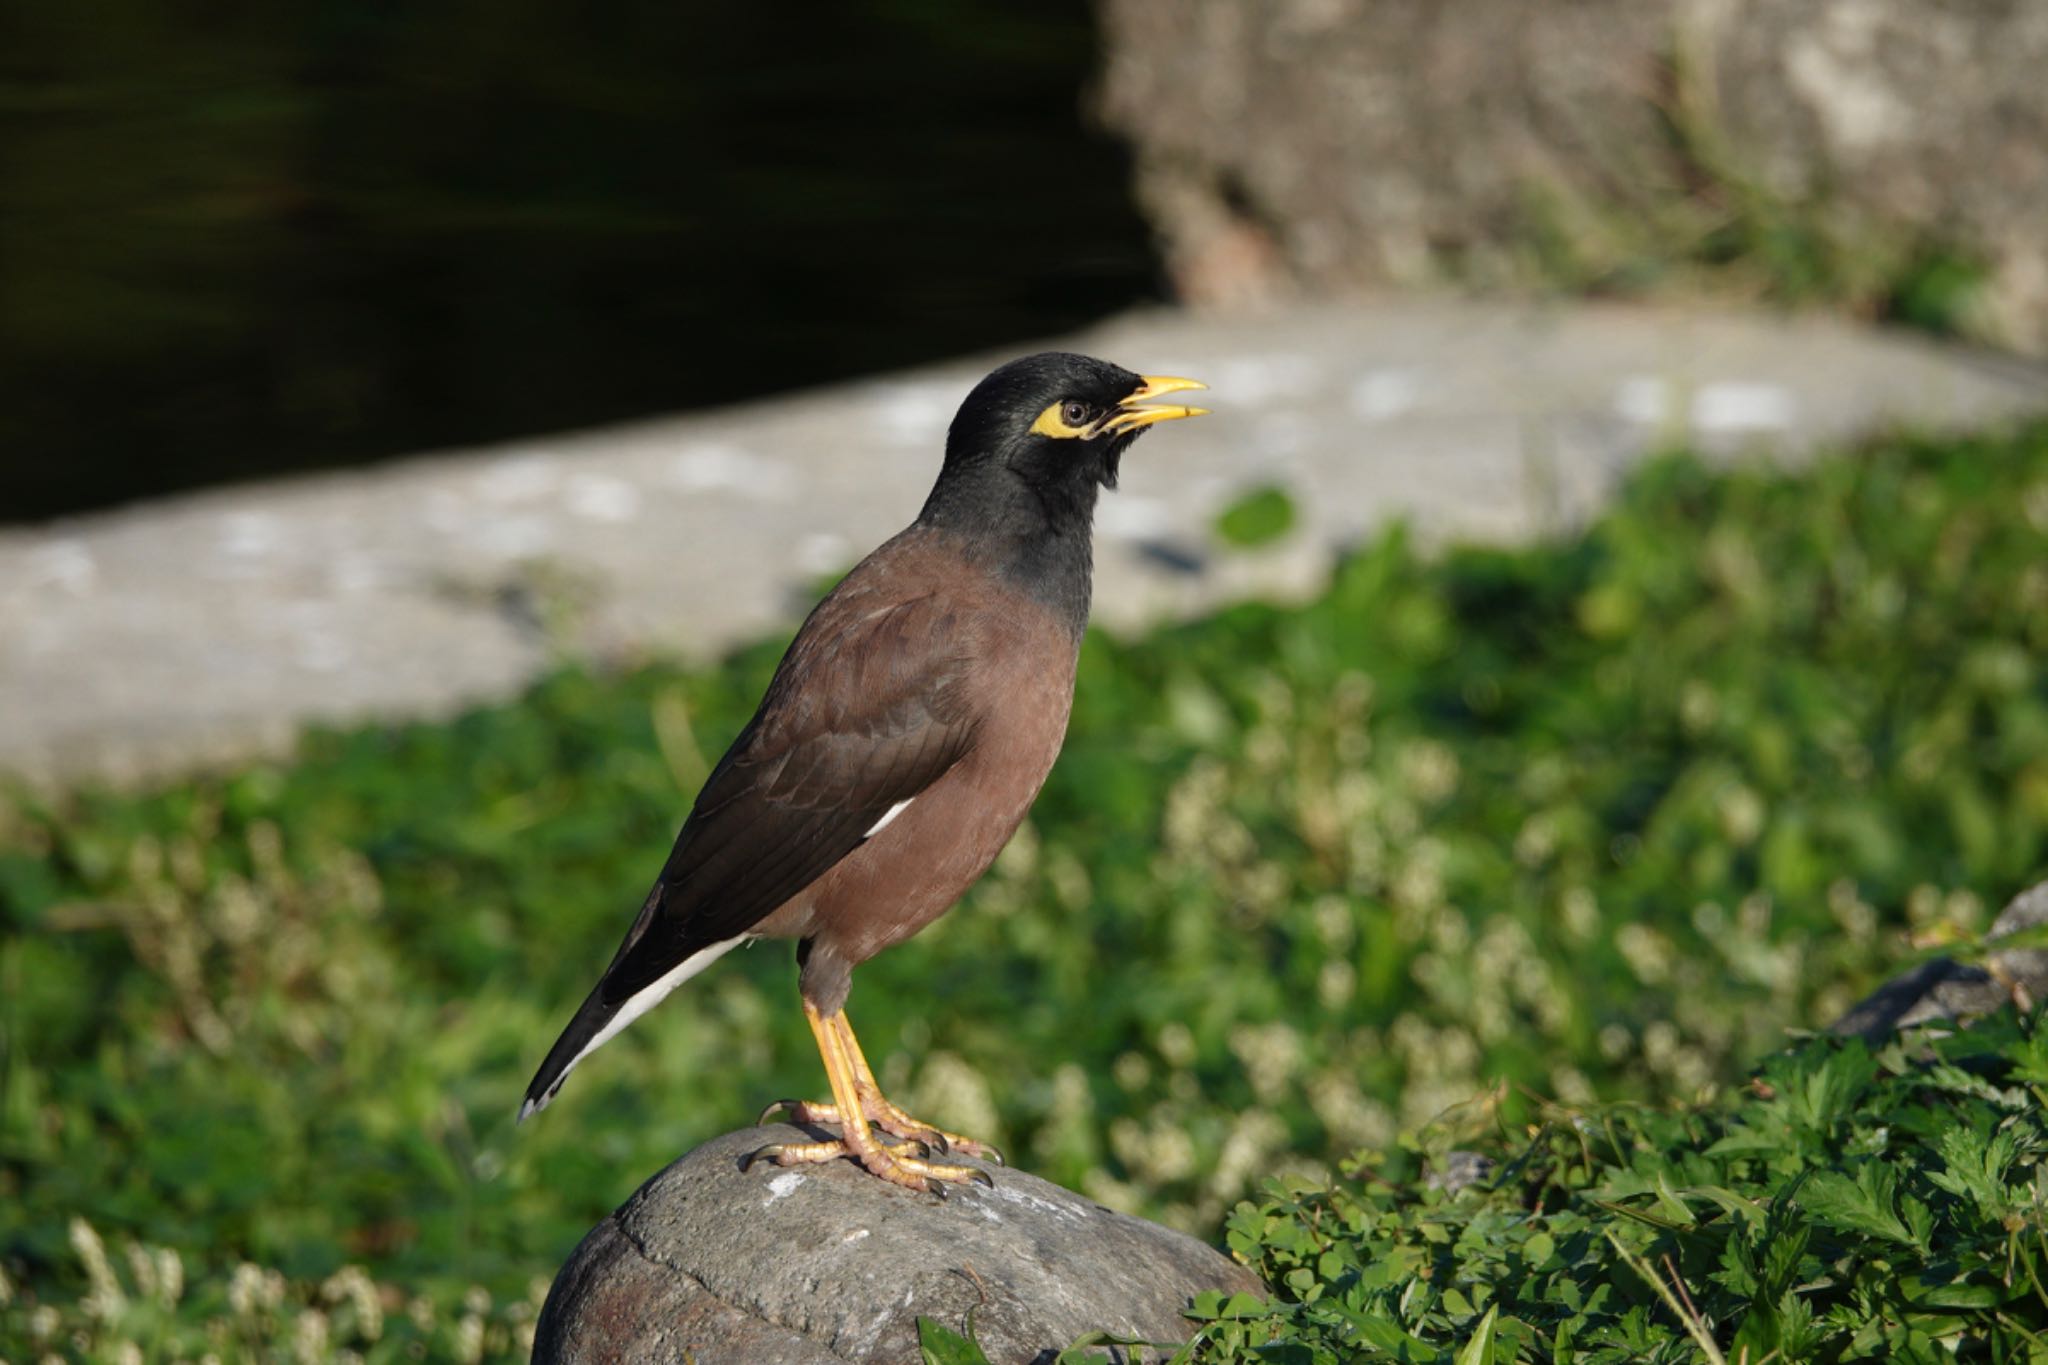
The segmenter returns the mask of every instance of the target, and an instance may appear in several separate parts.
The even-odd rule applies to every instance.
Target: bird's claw
[[[988,1173],[977,1168],[957,1167],[969,1173],[961,1183],[973,1182],[990,1189],[995,1189],[995,1183]],[[949,1196],[949,1188],[947,1182],[931,1177],[926,1177],[926,1189],[943,1201]]]
[[[906,1148],[911,1149],[909,1154],[919,1159],[929,1158],[932,1154],[932,1148],[926,1143],[918,1139],[901,1137],[873,1129],[879,1142],[893,1154],[899,1154]]]
[[[991,1144],[933,1129],[937,1142],[930,1144],[943,1154],[958,1154],[986,1161],[999,1166],[1008,1166],[1007,1160],[999,1149]]]

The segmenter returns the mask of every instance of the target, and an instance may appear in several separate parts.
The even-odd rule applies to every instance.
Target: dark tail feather
[[[602,983],[586,999],[553,1046],[530,1083],[518,1115],[520,1123],[552,1102],[570,1070],[581,1058],[597,1036],[619,1011],[620,1003],[606,1003]]]

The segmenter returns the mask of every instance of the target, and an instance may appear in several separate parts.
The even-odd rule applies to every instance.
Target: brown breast
[[[804,995],[829,1013],[844,999],[849,969],[921,930],[946,911],[989,866],[1020,825],[1063,743],[1073,695],[1079,641],[1044,606],[980,573],[961,574],[956,563],[952,574],[935,576],[954,616],[958,639],[974,660],[965,677],[969,704],[978,716],[974,744],[965,756],[854,852],[761,923],[757,932],[811,940],[804,973]]]

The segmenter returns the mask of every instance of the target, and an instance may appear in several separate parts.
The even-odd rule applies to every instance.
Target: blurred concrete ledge
[[[301,723],[430,716],[512,693],[565,652],[611,660],[664,652],[701,659],[793,622],[822,576],[843,568],[914,515],[937,468],[947,423],[964,390],[998,357],[982,357],[726,409],[419,458],[378,468],[223,489],[0,534],[0,770],[35,780],[146,780],[261,753],[285,752]],[[1643,454],[1682,440],[1718,458],[1753,449],[1790,459],[1888,427],[1969,427],[2048,410],[2048,369],[1816,317],[1409,299],[1230,319],[1159,311],[1121,317],[1059,342],[1146,371],[1196,375],[1211,383],[1214,416],[1141,442],[1099,516],[1097,621],[1122,629],[1252,594],[1298,596],[1315,590],[1338,551],[1399,516],[1428,538],[1524,539],[1580,521]],[[1245,491],[1270,482],[1294,491],[1302,516],[1290,539],[1254,554],[1221,551],[1208,531],[1216,512]]]

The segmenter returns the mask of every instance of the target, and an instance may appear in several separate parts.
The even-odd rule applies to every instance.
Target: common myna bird
[[[577,1063],[727,951],[759,937],[796,939],[801,1000],[824,1063],[831,1103],[784,1103],[798,1123],[837,1125],[840,1140],[777,1145],[755,1155],[786,1166],[850,1157],[887,1181],[943,1193],[943,1183],[987,1177],[970,1167],[927,1160],[933,1150],[992,1156],[992,1149],[913,1119],[884,1098],[843,1011],[854,967],[934,922],[986,870],[1022,821],[1064,741],[1091,592],[1092,520],[1099,489],[1115,486],[1122,454],[1148,426],[1205,410],[1147,401],[1204,385],[1188,379],[1140,375],[1083,355],[1046,352],[1001,365],[970,391],[950,427],[941,473],[914,523],[863,559],[812,611],[784,656],[755,714],[710,774],[624,942],[529,1084],[520,1119],[547,1105]]]

